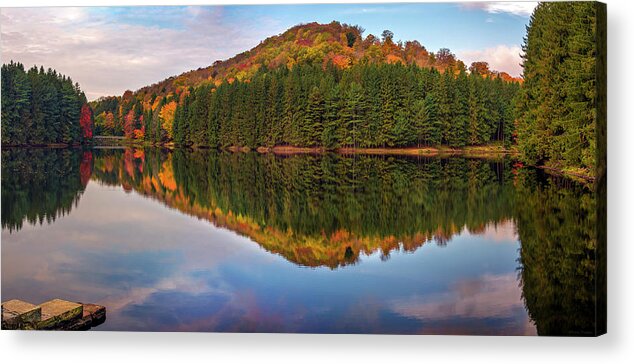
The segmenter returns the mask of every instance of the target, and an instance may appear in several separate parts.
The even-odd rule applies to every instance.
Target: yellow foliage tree
[[[173,123],[177,104],[175,101],[171,101],[171,102],[164,105],[161,110],[159,116],[160,116],[162,128],[166,131],[169,139],[173,139]]]

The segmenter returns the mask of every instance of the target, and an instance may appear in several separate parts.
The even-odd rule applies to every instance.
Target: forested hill
[[[284,33],[267,39],[253,49],[225,61],[218,61],[208,68],[192,71],[133,92],[127,90],[123,96],[102,98],[93,103],[97,134],[118,135],[157,143],[174,142],[181,145],[203,145],[212,147],[293,145],[333,148],[346,146],[361,147],[388,147],[444,144],[454,146],[486,143],[490,141],[510,141],[512,130],[510,101],[519,85],[508,74],[490,70],[485,62],[474,62],[469,69],[446,48],[433,53],[416,41],[396,42],[392,33],[386,29],[379,38],[371,34],[364,37],[360,27],[333,22],[329,24],[313,23],[295,26]]]
[[[191,86],[196,86],[206,83],[220,84],[225,80],[248,80],[262,67],[274,69],[284,65],[290,68],[297,64],[326,66],[330,62],[343,69],[358,63],[393,63],[414,64],[426,68],[434,67],[442,72],[451,67],[455,70],[464,69],[468,67],[446,48],[431,52],[416,40],[403,42],[394,40],[394,34],[386,29],[379,37],[372,34],[363,37],[364,29],[358,26],[352,26],[334,21],[328,24],[311,23],[294,26],[281,34],[268,38],[252,49],[239,54],[227,60],[217,60],[210,66],[189,71],[142,88],[135,92],[127,91],[123,98],[127,99],[133,96],[137,99],[146,100],[154,95],[166,95],[172,93],[179,93]],[[485,62],[478,62],[475,66],[481,74],[498,75],[508,81],[521,81],[521,78],[514,78],[507,73],[489,70]]]

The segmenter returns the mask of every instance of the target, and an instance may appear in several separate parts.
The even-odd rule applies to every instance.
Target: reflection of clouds
[[[109,312],[114,313],[104,329],[110,326],[118,330],[193,331],[182,327],[196,323],[202,324],[200,315],[210,314],[206,311],[217,312],[220,308],[225,307],[227,303],[236,301],[232,292],[219,286],[213,286],[207,283],[205,279],[201,279],[189,274],[180,275],[166,278],[149,287],[133,287],[129,290],[105,298],[102,304],[107,307]]]
[[[393,302],[393,309],[400,314],[421,319],[434,319],[455,316],[471,318],[492,317],[506,317],[512,314],[517,305],[521,305],[521,293],[515,275],[512,273],[500,276],[492,276],[488,275],[477,278],[464,280],[457,282],[450,291],[424,297],[413,297]]]
[[[481,235],[488,240],[496,242],[507,242],[515,244],[519,239],[516,230],[515,223],[511,219],[507,220],[503,220],[499,222],[492,223],[488,223],[484,231]]]
[[[210,287],[204,280],[187,275],[180,275],[167,277],[148,287],[133,287],[125,292],[125,295],[118,295],[106,297],[103,302],[109,309],[118,310],[130,304],[138,304],[142,303],[150,296],[155,293],[165,291],[177,291],[183,293],[194,295],[214,291],[223,294],[227,293],[214,287]]]
[[[225,295],[226,300],[222,300],[218,306],[219,296],[212,297],[218,307],[217,309],[190,320],[178,324],[169,328],[169,330],[178,331],[211,331],[234,332],[280,332],[289,331],[289,325],[294,321],[292,317],[275,312],[266,310],[267,305],[262,302],[255,293],[249,290],[234,291],[232,295]],[[288,311],[289,316],[293,315]]]
[[[213,228],[207,223],[165,208],[155,202],[135,194],[128,195],[97,184],[91,184],[73,212],[53,224],[27,225],[17,233],[11,234],[6,230],[2,230],[2,293],[5,298],[18,298],[38,302],[58,297],[85,302],[105,303],[115,309],[130,304],[142,302],[154,293],[173,289],[182,290],[194,294],[210,288],[201,281],[188,277],[200,271],[212,271],[220,263],[231,257],[239,262],[247,259],[245,251],[258,251],[251,242],[227,231]]]
[[[502,275],[485,275],[477,278],[460,280],[453,285],[449,291],[423,296],[412,296],[408,298],[394,300],[391,304],[392,310],[401,315],[418,319],[424,322],[430,322],[446,320],[452,321],[456,319],[465,320],[475,319],[480,320],[511,320],[516,316],[525,316],[525,310],[521,298],[521,289],[514,273],[509,273]],[[520,322],[509,323],[511,330],[519,334],[534,333],[534,327],[524,319]],[[475,325],[483,325],[483,322],[474,322]],[[451,324],[443,326],[450,330]]]
[[[511,221],[485,226],[480,233],[469,233],[465,228],[449,249],[438,249],[430,243],[415,252],[394,251],[391,262],[379,262],[380,251],[362,260],[360,264],[335,271],[324,269],[302,269],[264,250],[258,245],[230,231],[213,227],[205,220],[196,219],[136,193],[124,194],[121,189],[89,184],[86,192],[72,213],[50,225],[28,226],[13,235],[2,233],[2,297],[39,302],[55,297],[102,304],[108,308],[108,321],[97,329],[172,331],[276,332],[457,333],[532,333],[513,274],[468,279],[472,267],[481,268],[493,251],[512,260],[517,254],[514,246],[490,244],[480,234],[505,241],[514,227]],[[448,264],[455,265],[451,272],[443,273]],[[464,253],[466,247],[479,253]]]

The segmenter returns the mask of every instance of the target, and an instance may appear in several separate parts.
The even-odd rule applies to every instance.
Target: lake
[[[597,222],[596,197],[591,187],[546,175],[542,171],[523,167],[507,157],[490,160],[455,157],[413,157],[322,154],[276,155],[205,150],[115,149],[2,149],[2,300],[15,298],[37,303],[56,298],[107,306],[107,321],[93,330],[347,333],[526,335],[594,335],[597,304],[596,277]]]

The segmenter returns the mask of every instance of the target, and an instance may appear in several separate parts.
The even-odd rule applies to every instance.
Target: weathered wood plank
[[[20,328],[31,329],[35,328],[35,324],[41,320],[41,309],[40,307],[24,301],[14,299],[6,302],[2,303],[2,329],[18,329]]]
[[[106,316],[106,307],[88,303],[80,303],[67,301],[59,299],[50,300],[39,305],[35,305],[21,300],[12,300],[2,303],[2,329],[13,330],[88,330],[105,322]]]

